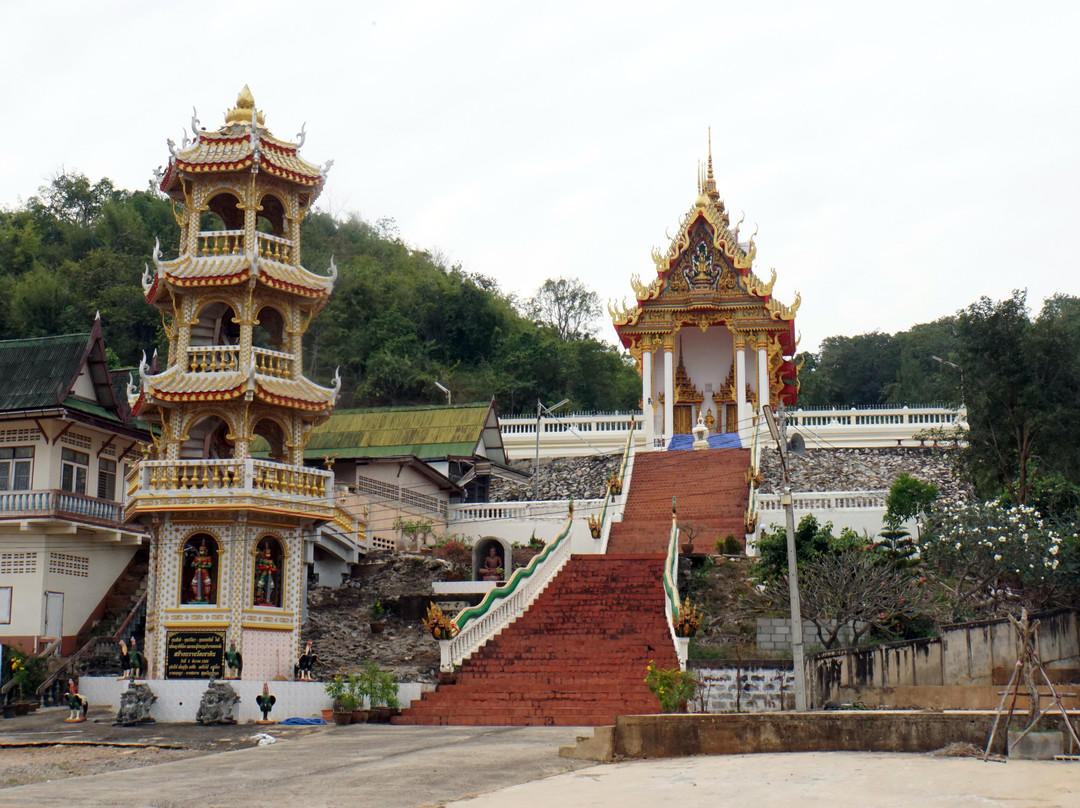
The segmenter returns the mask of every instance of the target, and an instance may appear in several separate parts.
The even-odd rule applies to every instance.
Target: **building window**
[[[98,483],[97,496],[102,499],[115,500],[116,496],[116,461],[103,458],[99,458],[98,465]]]
[[[89,460],[89,454],[64,448],[62,452],[61,475],[61,489],[72,493],[85,494]]]
[[[12,595],[13,587],[0,587],[0,624],[11,624],[11,619]]]
[[[22,446],[20,447],[0,447],[0,491],[15,490],[29,490],[31,486],[34,446]]]

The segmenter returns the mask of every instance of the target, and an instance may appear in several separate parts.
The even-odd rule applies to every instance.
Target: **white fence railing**
[[[795,511],[846,510],[885,509],[888,490],[873,491],[817,492],[793,493],[792,498]],[[756,507],[759,512],[783,511],[780,494],[766,494],[758,493],[756,500]]]
[[[930,429],[952,430],[958,427],[967,430],[966,410],[946,407],[904,407],[900,408],[846,409],[797,409],[788,411],[788,427],[802,435],[808,447],[863,448],[894,446],[916,446],[925,440],[920,435]],[[645,446],[644,416],[640,412],[620,413],[571,414],[563,417],[551,416],[541,420],[540,456],[580,456],[601,453],[614,453],[621,450],[632,422],[636,433],[634,443],[639,449]],[[535,415],[510,415],[499,418],[504,447],[516,458],[529,457],[536,451],[537,421]],[[657,438],[655,448],[663,448],[663,438]]]
[[[550,500],[537,502],[523,501],[450,505],[448,512],[448,520],[449,524],[515,519],[565,519],[569,500]],[[575,509],[582,513],[591,513],[603,506],[603,499],[574,500]]]

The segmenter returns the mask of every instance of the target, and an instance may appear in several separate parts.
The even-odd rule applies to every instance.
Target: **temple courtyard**
[[[419,808],[423,806],[615,806],[631,808],[661,804],[775,806],[956,806],[1074,806],[1080,803],[1080,763],[1040,761],[983,762],[978,759],[911,754],[832,752],[687,757],[599,764],[560,757],[558,750],[592,729],[553,727],[288,726],[159,724],[130,728],[113,727],[100,710],[84,725],[64,725],[64,711],[47,710],[38,715],[0,723],[0,769],[7,784],[23,762],[53,765],[57,780],[0,788],[0,805],[71,806],[132,806],[162,808],[229,806],[379,806],[383,808]],[[251,737],[265,728],[277,741],[260,748]],[[66,756],[70,765],[55,765]]]

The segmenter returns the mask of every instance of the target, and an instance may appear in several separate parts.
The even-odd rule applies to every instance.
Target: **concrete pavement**
[[[916,806],[1042,808],[1080,806],[1080,763],[1028,761],[986,763],[970,758],[933,758],[925,755],[845,752],[707,756],[598,765],[558,758],[558,747],[591,730],[560,728],[360,726],[330,727],[288,737],[271,746],[219,753],[143,768],[0,790],[0,806],[133,806],[159,808],[339,806],[482,808],[573,808],[580,806],[631,808],[669,804],[688,806],[728,804],[753,807],[910,808]],[[168,735],[168,725],[156,725],[147,735]],[[244,724],[233,731],[253,733],[263,728]]]

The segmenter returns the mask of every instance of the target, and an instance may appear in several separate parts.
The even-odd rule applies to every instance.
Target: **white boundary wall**
[[[137,680],[146,683],[157,697],[150,714],[156,721],[170,723],[193,723],[208,682],[204,679]],[[309,718],[321,716],[321,709],[331,709],[332,703],[322,682],[274,681],[268,683],[270,692],[277,697],[276,703],[270,714],[271,720],[281,721],[291,717]],[[83,677],[79,682],[79,690],[88,700],[91,706],[108,706],[115,711],[119,709],[121,695],[128,685],[128,680],[109,677]],[[263,718],[254,698],[262,693],[263,682],[255,680],[227,680],[241,697],[234,709],[234,715],[241,724]],[[399,683],[398,698],[403,708],[408,707],[412,701],[420,698],[423,690],[431,690],[434,686],[417,683]]]

